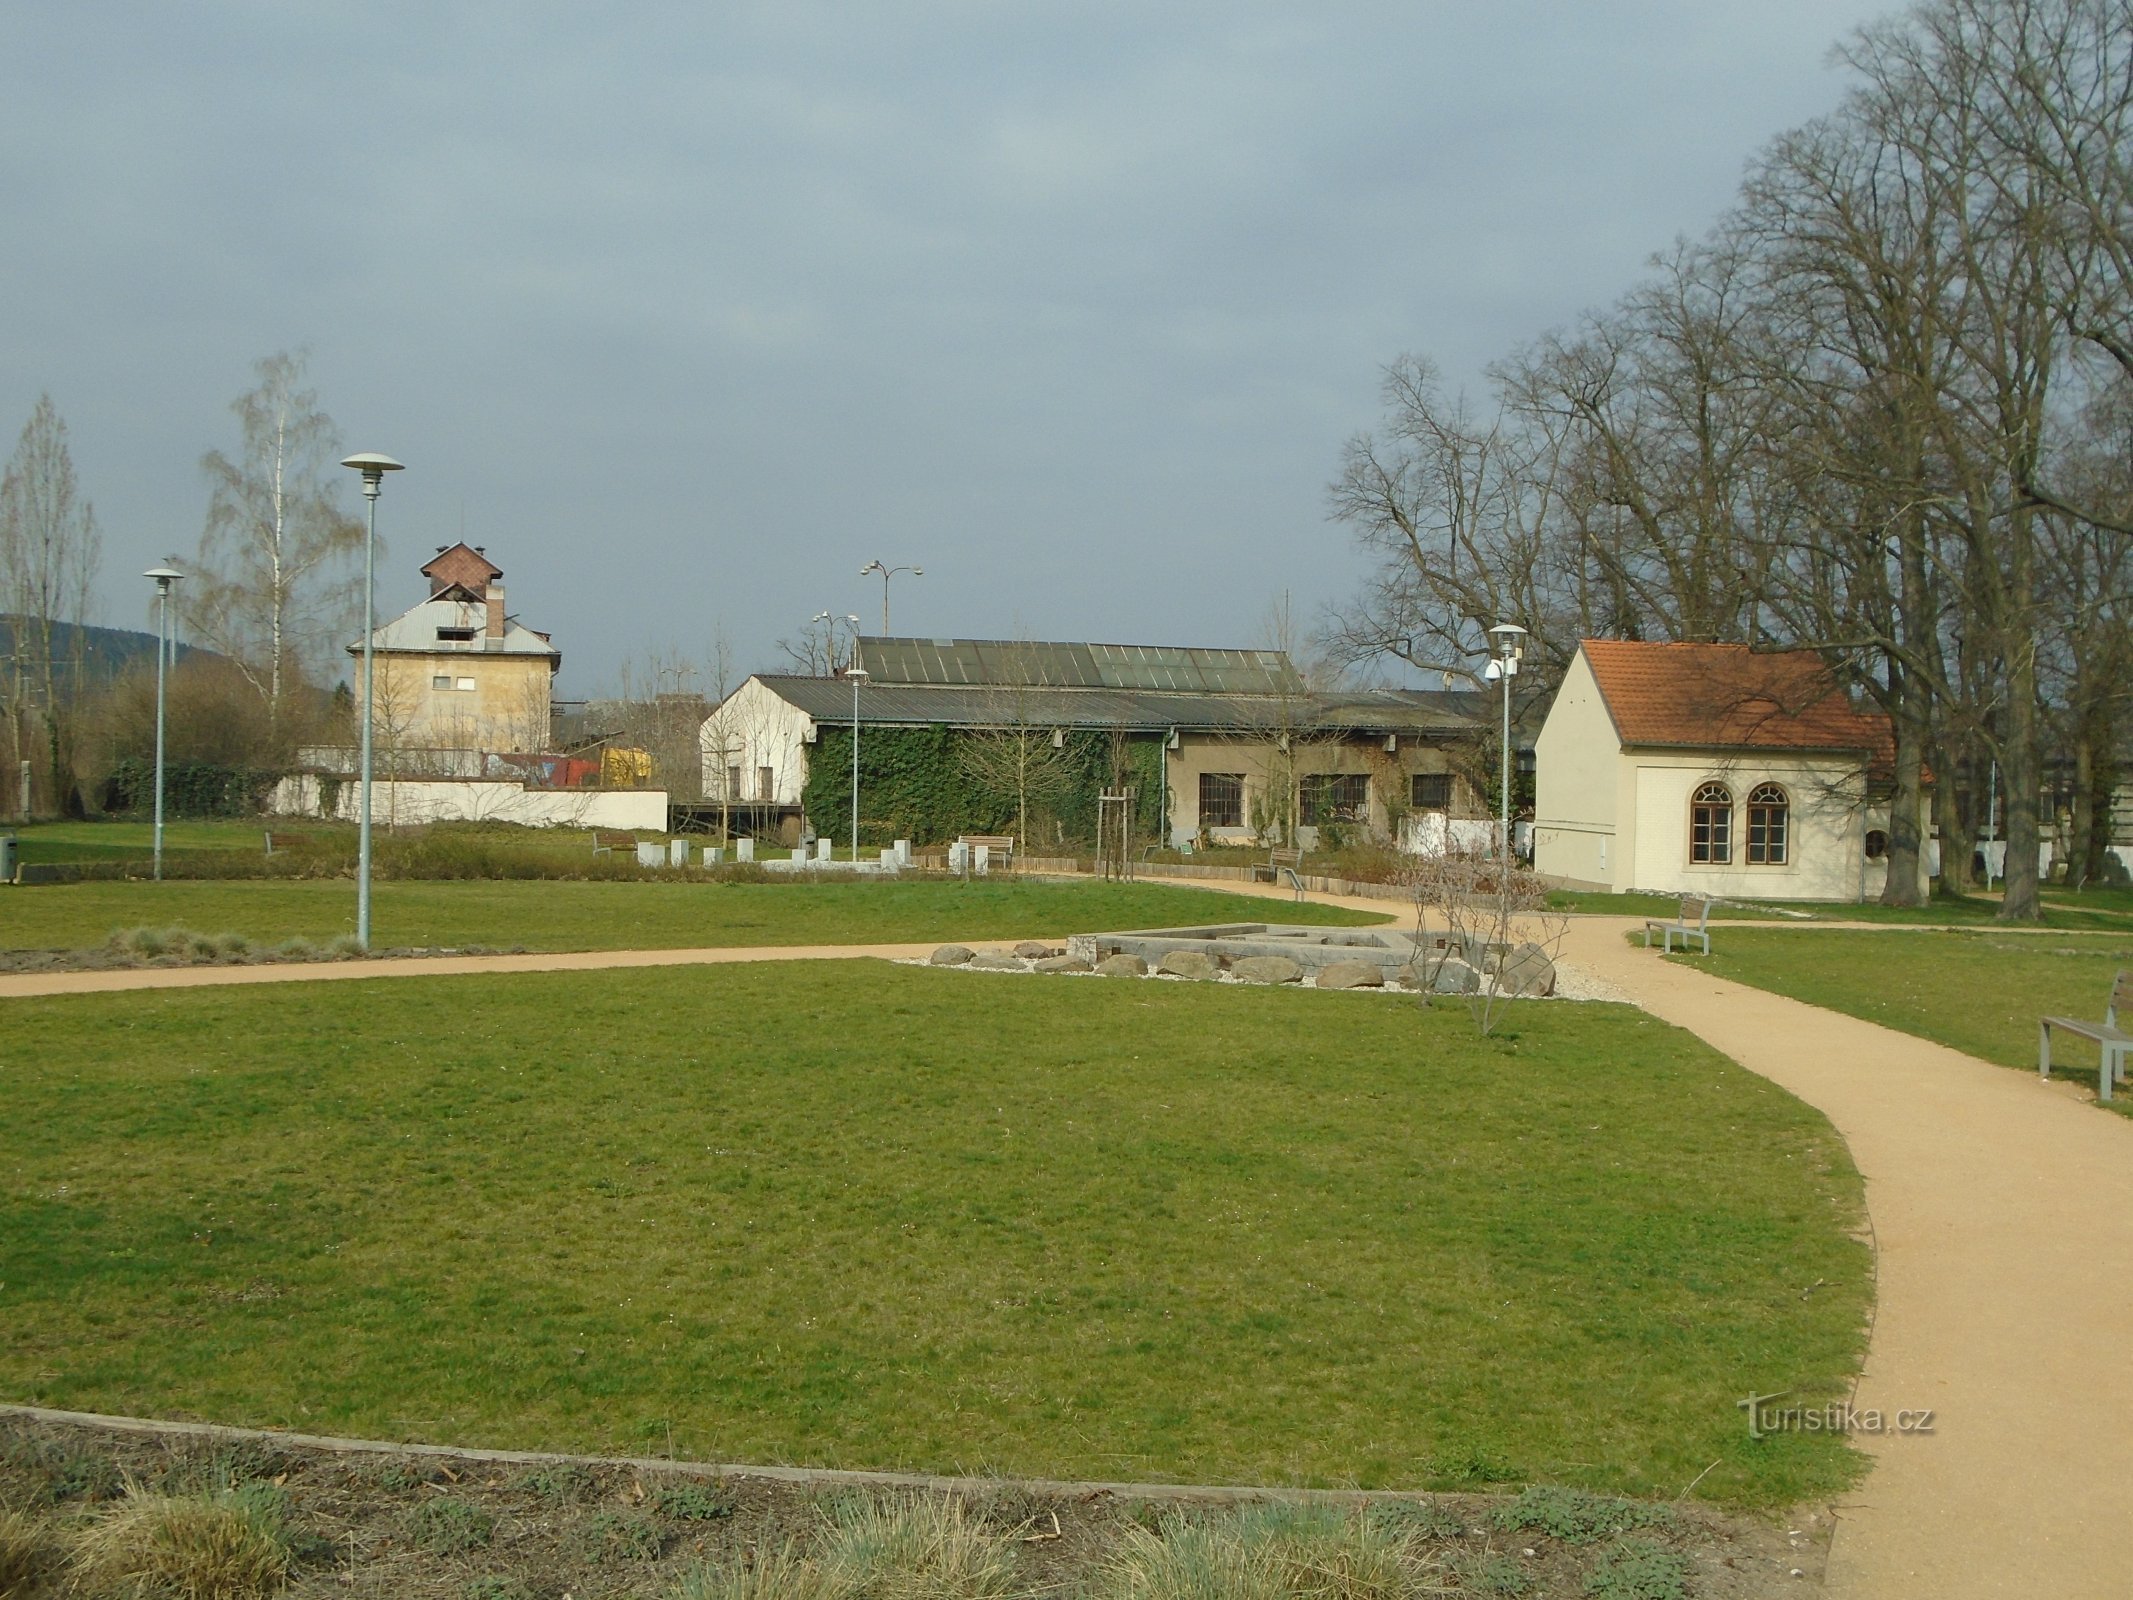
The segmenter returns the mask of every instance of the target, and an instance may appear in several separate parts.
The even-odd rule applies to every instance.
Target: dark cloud
[[[823,607],[879,618],[868,558],[925,564],[895,595],[899,631],[1248,643],[1280,590],[1304,616],[1353,585],[1358,567],[1321,507],[1343,438],[1374,420],[1378,366],[1405,349],[1428,351],[1464,382],[1504,350],[1627,288],[1647,253],[1716,216],[1748,155],[1775,132],[1827,110],[1841,90],[1824,52],[1876,9],[1859,3],[1498,4],[717,6],[203,4],[20,5],[0,80],[0,185],[10,218],[0,288],[13,315],[0,422],[11,431],[48,388],[73,427],[78,465],[107,525],[106,621],[145,613],[132,572],[195,541],[207,494],[197,458],[234,437],[226,409],[264,353],[308,344],[314,380],[353,448],[384,448],[411,464],[381,505],[391,606],[413,599],[415,555],[465,530],[497,555],[529,623],[555,633],[579,693],[649,646],[699,649],[723,626],[743,667],[770,663],[775,639]]]

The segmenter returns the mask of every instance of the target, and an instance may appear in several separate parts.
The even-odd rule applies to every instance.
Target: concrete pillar
[[[683,867],[688,866],[690,846],[687,838],[675,838],[668,841],[668,861],[670,866]]]
[[[735,842],[735,861],[741,863],[753,862],[755,858],[755,840],[751,837],[740,837]]]

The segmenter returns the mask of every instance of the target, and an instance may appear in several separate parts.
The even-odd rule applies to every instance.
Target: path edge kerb
[[[1114,1498],[1239,1503],[1266,1501],[1330,1501],[1363,1504],[1414,1499],[1430,1490],[1307,1489],[1277,1486],[1208,1485],[1030,1478],[1007,1475],[951,1475],[869,1470],[705,1462],[679,1458],[611,1456],[370,1440],[202,1422],[120,1416],[0,1402],[0,1418],[155,1437],[268,1443],[324,1453],[357,1456],[405,1456],[518,1465],[565,1465],[618,1467],[707,1478],[757,1479],[804,1486],[908,1489],[967,1495],[988,1492],[1010,1482],[1033,1492],[1062,1499]]]

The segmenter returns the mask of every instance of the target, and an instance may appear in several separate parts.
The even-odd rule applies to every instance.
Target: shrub
[[[585,1558],[597,1564],[631,1561],[651,1562],[658,1559],[664,1547],[664,1534],[655,1521],[639,1512],[601,1511],[587,1518],[577,1530],[577,1544]]]
[[[101,1510],[74,1538],[74,1573],[81,1588],[92,1594],[174,1600],[264,1600],[281,1587],[288,1574],[289,1552],[281,1519],[259,1499],[231,1492],[192,1496],[168,1496],[130,1490],[125,1498]]]
[[[495,1515],[484,1507],[467,1500],[439,1496],[421,1501],[411,1509],[406,1519],[408,1537],[415,1547],[436,1555],[448,1556],[461,1554],[487,1545],[493,1537],[496,1523]]]
[[[1641,1503],[1558,1486],[1538,1485],[1527,1488],[1514,1500],[1498,1508],[1493,1515],[1497,1527],[1508,1530],[1537,1530],[1572,1544],[1588,1544],[1606,1536],[1671,1525],[1672,1515],[1664,1506]]]
[[[871,1600],[990,1600],[1011,1592],[1015,1549],[1004,1538],[985,1529],[958,1498],[931,1496],[850,1497],[837,1504],[820,1548],[819,1571],[835,1587],[823,1592],[867,1596]]]
[[[1627,1539],[1601,1557],[1585,1580],[1585,1593],[1597,1600],[1682,1600],[1686,1593],[1687,1565],[1681,1557],[1646,1539]]]
[[[0,1600],[27,1600],[40,1591],[58,1574],[59,1552],[45,1523],[18,1512],[0,1510]]]
[[[1366,1513],[1366,1520],[1389,1531],[1417,1539],[1446,1539],[1459,1537],[1465,1530],[1464,1520],[1446,1506],[1430,1500],[1398,1500],[1374,1503]]]
[[[714,1566],[701,1567],[684,1576],[673,1592],[676,1600],[851,1600],[851,1591],[788,1543],[774,1550],[767,1549]]]
[[[560,1503],[581,1500],[589,1496],[596,1484],[592,1473],[584,1467],[567,1463],[555,1463],[532,1469],[518,1478],[517,1487],[546,1501]]]
[[[659,1514],[674,1520],[711,1520],[731,1516],[738,1505],[733,1491],[725,1485],[687,1477],[677,1477],[660,1483],[653,1491],[652,1502]]]
[[[1515,1559],[1495,1551],[1456,1552],[1448,1561],[1448,1570],[1462,1592],[1512,1600],[1530,1590],[1532,1580]]]
[[[38,1480],[45,1498],[57,1504],[72,1500],[103,1500],[117,1496],[123,1487],[119,1472],[109,1458],[70,1439],[24,1434],[9,1438],[4,1450],[5,1462]]]
[[[1379,1517],[1351,1515],[1330,1504],[1277,1502],[1248,1508],[1233,1517],[1168,1521],[1159,1536],[1138,1528],[1130,1530],[1106,1565],[1098,1591],[1107,1600],[1286,1600],[1304,1596],[1327,1600],[1398,1600],[1412,1591],[1416,1579],[1412,1533]]]

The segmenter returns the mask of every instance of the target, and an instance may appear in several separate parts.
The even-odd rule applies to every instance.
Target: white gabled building
[[[1571,887],[1616,892],[1637,890],[1744,899],[1855,901],[1879,895],[1886,880],[1890,727],[1886,716],[1855,709],[1814,651],[1756,653],[1741,645],[1584,640],[1573,658],[1536,742],[1535,868]]]

